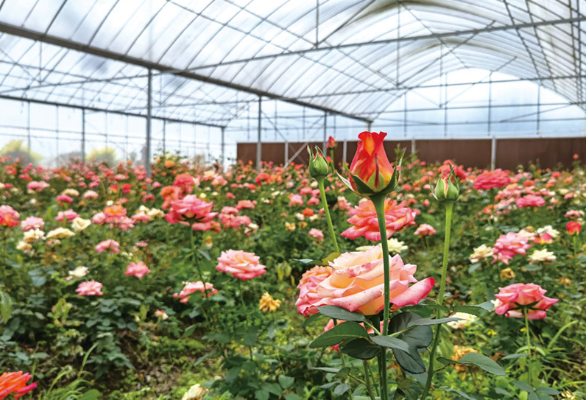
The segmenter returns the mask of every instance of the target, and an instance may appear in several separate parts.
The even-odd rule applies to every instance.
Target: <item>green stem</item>
[[[446,281],[451,229],[451,223],[453,207],[454,202],[446,202],[445,205],[446,215],[445,232],[445,236],[442,267],[442,274],[438,298],[438,303],[442,306],[444,302],[444,296]],[[437,325],[434,339],[430,354],[427,379],[421,400],[425,400],[428,395],[431,385],[434,373],[435,373],[434,366],[436,349],[438,345],[440,337],[441,325]],[[441,318],[441,310],[437,310],[437,318]]]
[[[365,372],[366,386],[371,400],[375,400],[375,398],[371,382],[371,372],[369,368],[369,361],[367,360],[363,360],[364,372]]]
[[[333,226],[326,198],[324,184],[324,178],[318,178],[317,180],[319,187],[320,192],[322,201],[322,205],[324,210],[328,225],[331,236],[337,253],[340,253],[336,235]]]
[[[386,195],[379,194],[371,197],[373,203],[376,210],[381,238],[384,269],[384,304],[382,334],[387,336],[388,328],[390,309],[390,288],[389,284],[390,280],[389,261],[389,255],[384,207],[386,198]],[[386,349],[383,348],[379,357],[381,381],[381,388],[382,400],[388,400],[387,374],[386,355]]]
[[[208,299],[208,291],[206,287],[206,282],[204,281],[203,274],[200,267],[196,253],[196,248],[194,240],[194,231],[190,225],[190,241],[192,252],[192,256],[194,262],[204,289],[205,299]],[[202,311],[209,326],[211,326],[210,321],[208,318],[207,313],[202,306]]]
[[[531,387],[532,386],[531,379],[531,356],[532,358],[531,347],[530,334],[528,320],[528,311],[526,307],[523,307],[523,311],[524,315],[526,331],[527,343],[528,350],[529,354],[528,359],[528,375],[527,377],[528,383]]]

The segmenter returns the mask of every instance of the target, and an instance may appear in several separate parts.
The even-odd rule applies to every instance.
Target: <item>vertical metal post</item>
[[[286,167],[288,163],[289,155],[289,144],[287,140],[287,138],[284,143],[285,148],[284,149],[284,167]]]
[[[411,154],[415,154],[416,152],[416,141],[417,140],[413,139],[411,141]]]
[[[146,131],[146,145],[145,150],[144,161],[147,177],[151,177],[151,157],[150,159],[151,151],[151,132],[152,126],[151,122],[152,110],[152,70],[148,68],[148,76],[147,99],[147,108]]]
[[[323,153],[326,154],[327,150],[327,112],[325,112],[324,115],[323,134]]]
[[[224,169],[225,163],[225,127],[221,127],[221,165]]]
[[[31,117],[30,106],[30,102],[27,102],[27,146],[29,154],[30,156],[31,152]]]
[[[347,140],[346,138],[343,142],[343,151],[342,164],[345,165],[346,165],[347,146]]]
[[[540,131],[541,111],[541,106],[540,108],[541,100],[541,80],[537,86],[537,112],[537,116],[536,127],[537,135],[540,135]]]
[[[367,123],[367,131],[371,132],[372,122],[370,121],[368,122]]]
[[[81,150],[82,154],[82,162],[86,162],[86,123],[85,125],[86,119],[86,108],[82,109],[82,132],[81,130],[82,136]]]
[[[258,171],[261,171],[262,145],[261,141],[262,129],[261,123],[262,121],[262,98],[263,97],[259,96],[258,103],[258,135],[257,139],[256,158],[256,167]]]
[[[165,158],[166,150],[166,129],[167,121],[165,120],[163,120],[163,153]]]
[[[491,157],[491,170],[494,170],[496,166],[496,149],[497,145],[496,141],[496,137],[493,136],[492,138]]]

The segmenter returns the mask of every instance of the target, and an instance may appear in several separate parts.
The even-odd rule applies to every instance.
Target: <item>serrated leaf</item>
[[[335,345],[341,343],[343,340],[361,337],[367,338],[368,336],[365,328],[354,322],[345,322],[335,326],[335,327],[321,335],[310,344],[310,348],[316,348]]]
[[[282,388],[286,390],[293,386],[295,381],[295,378],[293,377],[283,375],[279,375],[278,378],[278,380]]]
[[[366,319],[364,315],[360,313],[356,312],[351,312],[341,307],[331,305],[328,305],[317,308],[319,313],[327,317],[343,321],[364,322]]]
[[[461,364],[469,364],[474,365],[488,372],[498,376],[505,376],[506,373],[502,367],[493,360],[486,356],[481,354],[472,352],[465,355],[458,361]]]
[[[334,392],[335,395],[342,395],[348,391],[352,387],[345,383],[342,383],[335,387]]]
[[[359,338],[346,342],[341,351],[346,354],[354,358],[365,360],[371,359],[379,355],[382,350],[381,347],[370,342],[364,338]]]
[[[374,336],[370,339],[375,343],[380,346],[395,349],[401,350],[407,352],[411,351],[408,343],[400,339],[394,337],[384,336]]]
[[[13,309],[12,308],[13,299],[6,293],[4,292],[0,292],[0,317],[1,317],[4,324],[7,324],[12,314]]]
[[[311,325],[321,319],[325,318],[325,316],[319,313],[315,313],[317,314],[312,315],[304,321],[303,326],[303,327],[307,327]]]
[[[408,323],[408,327],[417,326],[424,326],[437,325],[455,321],[457,321],[461,320],[461,318],[451,317],[447,318],[434,319],[430,318],[422,318],[413,320]]]
[[[395,357],[402,369],[410,373],[419,374],[426,371],[426,367],[418,351],[419,348],[427,347],[433,339],[433,334],[432,329],[428,326],[415,326],[405,332],[401,331],[407,330],[409,322],[423,318],[416,314],[408,312],[404,312],[391,319],[389,330],[393,333],[403,332],[397,338],[406,342],[409,346],[409,352],[396,349],[392,349]]]

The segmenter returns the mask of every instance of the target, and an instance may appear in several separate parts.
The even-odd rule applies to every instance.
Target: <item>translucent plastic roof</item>
[[[407,91],[445,73],[465,68],[481,68],[535,81],[578,105],[585,103],[585,0],[416,0],[410,1],[360,0],[134,0],[1,0],[0,5],[0,97],[33,99],[38,101],[142,115],[146,114],[148,68],[153,72],[153,116],[225,126],[241,112],[244,102],[255,101],[261,95],[365,120],[373,120]]]

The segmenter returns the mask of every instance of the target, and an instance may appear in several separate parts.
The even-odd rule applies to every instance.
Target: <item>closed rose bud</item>
[[[327,143],[327,149],[332,150],[330,149],[335,149],[337,147],[337,143],[333,137],[331,136],[329,136]]]
[[[349,182],[352,188],[357,194],[369,196],[379,193],[383,194],[391,192],[395,188],[397,181],[397,176],[387,157],[383,144],[384,139],[387,134],[383,132],[378,133],[365,131],[359,135],[360,141],[355,155],[350,167],[351,178]]]
[[[566,227],[569,235],[579,235],[581,231],[582,227],[583,226],[579,223],[575,221],[571,221],[569,222],[568,222]]]
[[[309,156],[309,172],[312,177],[316,179],[321,179],[327,176],[329,171],[328,164],[321,150],[316,146],[314,153],[309,146],[308,148]]]
[[[457,186],[452,182],[457,180],[455,179],[455,175],[451,167],[451,173],[446,175],[438,180],[435,190],[434,196],[440,203],[449,202],[455,202],[460,195],[458,186]]]

